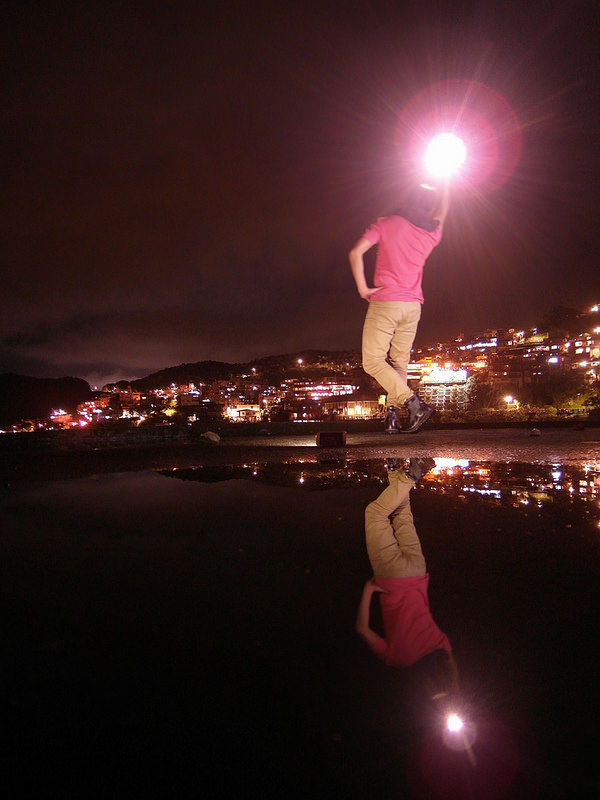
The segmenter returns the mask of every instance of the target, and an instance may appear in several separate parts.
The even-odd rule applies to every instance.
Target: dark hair
[[[424,184],[410,186],[402,199],[400,207],[394,213],[403,217],[415,225],[431,232],[435,230],[439,225],[439,221],[433,218],[440,205],[440,198],[438,189]]]
[[[435,702],[442,700],[450,699],[456,691],[456,676],[449,653],[443,649],[437,649],[420,659],[416,664],[409,668],[410,674],[410,680],[415,690],[422,695],[423,699]]]
[[[398,686],[398,696],[406,723],[410,727],[427,729],[430,725],[439,725],[440,718],[459,700],[457,676],[448,651],[441,649],[437,649],[409,667],[390,670],[390,677]]]

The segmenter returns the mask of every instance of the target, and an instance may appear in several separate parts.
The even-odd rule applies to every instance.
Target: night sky
[[[499,157],[485,178],[457,180],[443,242],[428,261],[424,282],[425,304],[417,342],[423,344],[490,327],[534,325],[555,304],[583,308],[600,300],[600,134],[600,15],[597,0],[553,2],[434,2],[225,2],[206,10],[200,2],[121,2],[115,3],[13,3],[3,11],[2,108],[2,280],[0,296],[0,371],[45,377],[76,375],[96,384],[145,375],[163,367],[209,359],[239,361],[305,349],[359,349],[365,303],[357,295],[346,258],[349,248],[373,219],[392,210],[406,181],[417,174],[409,145],[422,133],[422,116],[444,118],[454,106],[486,117],[481,136],[498,133]]]

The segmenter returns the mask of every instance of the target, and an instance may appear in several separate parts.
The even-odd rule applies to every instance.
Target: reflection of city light
[[[469,467],[470,461],[465,459],[458,459],[439,457],[434,457],[436,468],[441,469],[445,469],[455,467],[459,467],[464,468]]]
[[[467,370],[463,369],[455,370],[435,368],[428,373],[424,375],[422,380],[424,384],[433,383],[464,383],[467,379]]]
[[[432,470],[426,482],[426,490],[439,492],[467,503],[476,501],[512,506],[518,514],[527,515],[534,513],[541,516],[559,511],[561,503],[597,531],[600,527],[600,461],[576,466],[552,464],[527,464],[465,460],[439,457],[434,460],[445,468]],[[389,481],[386,460],[355,460],[345,457],[332,460],[305,458],[291,461],[250,463],[226,468],[228,477],[255,480],[280,486],[284,485],[312,489],[319,487],[337,489],[358,486],[381,486]],[[194,468],[194,480],[214,480],[212,468]],[[218,480],[226,479],[220,467]]]

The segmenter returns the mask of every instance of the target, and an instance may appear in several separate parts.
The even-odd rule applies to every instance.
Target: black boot
[[[404,431],[410,433],[415,433],[421,429],[434,413],[436,410],[425,403],[414,393],[403,405],[409,410],[409,419],[407,425]]]
[[[427,457],[425,458],[410,458],[409,462],[409,466],[405,473],[413,479],[416,483],[435,466],[435,462],[433,458]]]
[[[399,423],[396,410],[394,406],[388,406],[384,424],[385,433],[390,434],[394,434],[399,432]]]

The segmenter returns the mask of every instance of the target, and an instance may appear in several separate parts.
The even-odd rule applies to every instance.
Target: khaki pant
[[[399,408],[413,393],[407,384],[407,371],[411,351],[421,314],[421,302],[381,302],[371,301],[369,305],[363,328],[362,347],[363,367],[366,372],[377,380],[388,395],[387,403]]]
[[[426,564],[411,512],[409,494],[414,485],[413,480],[402,471],[389,473],[389,486],[373,501],[366,507],[365,518],[366,546],[374,577],[387,578],[417,577],[426,574]]]

